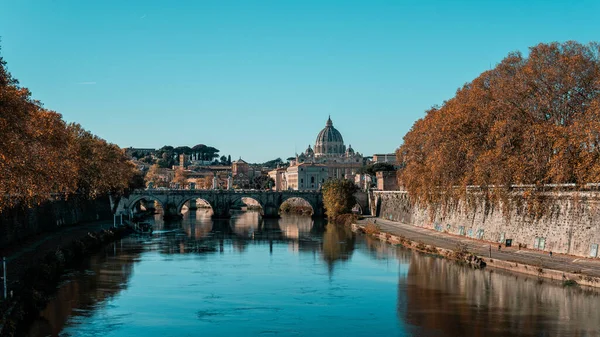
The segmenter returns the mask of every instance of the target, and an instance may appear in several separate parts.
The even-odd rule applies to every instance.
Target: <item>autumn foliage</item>
[[[30,205],[47,200],[54,194],[66,196],[76,193],[92,198],[104,193],[124,191],[135,171],[133,166],[119,147],[93,135],[76,124],[65,124],[60,114],[43,108],[41,103],[33,99],[28,89],[21,87],[6,69],[6,63],[0,57],[0,212],[5,208],[18,204]]]
[[[323,185],[322,190],[324,207],[325,207],[328,218],[334,219],[340,215],[351,213],[352,209],[356,204],[356,200],[354,194],[357,190],[356,186],[352,181],[345,179],[328,179]]]
[[[483,189],[508,190],[514,185],[529,184],[539,186],[570,183],[578,186],[600,182],[600,48],[597,43],[584,45],[575,42],[540,44],[530,49],[529,55],[524,56],[517,52],[510,54],[493,69],[485,72],[458,90],[455,96],[441,106],[430,109],[424,118],[418,120],[404,138],[404,143],[396,153],[404,168],[399,174],[399,181],[417,200],[436,203],[448,198],[464,198],[468,185],[477,185]]]

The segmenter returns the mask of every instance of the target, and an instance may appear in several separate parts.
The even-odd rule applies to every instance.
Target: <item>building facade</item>
[[[372,162],[375,163],[389,163],[393,165],[397,165],[397,160],[395,152],[390,154],[374,154],[372,158]]]
[[[377,189],[381,191],[395,191],[399,189],[397,175],[397,171],[380,171],[376,173],[377,185]]]
[[[272,186],[272,190],[279,191],[287,190],[288,189],[287,185],[286,168],[277,168],[268,172],[268,176],[274,181],[274,185]]]
[[[365,162],[365,158],[359,153],[354,150],[351,145],[346,146],[343,138],[341,134],[333,125],[331,118],[328,118],[325,127],[318,134],[315,142],[314,149],[309,145],[307,149],[302,153],[297,155],[295,159],[290,161],[290,165],[286,171],[287,189],[300,189],[300,184],[305,187],[313,185],[306,180],[302,183],[302,179],[306,178],[312,180],[311,176],[301,177],[303,171],[298,168],[303,164],[319,165],[321,169],[327,172],[327,176],[325,180],[329,178],[338,179],[354,179],[358,169],[364,166]],[[315,180],[317,184],[321,184],[325,181],[321,179],[323,181]]]
[[[328,178],[328,170],[326,166],[322,164],[310,163],[300,163],[300,164],[288,167],[286,171],[286,180],[288,189],[297,190],[316,190],[320,189],[322,185]]]
[[[254,180],[262,175],[262,171],[261,168],[249,164],[241,158],[238,160],[233,162],[231,169],[233,181],[233,185],[237,188],[250,188],[254,184]]]

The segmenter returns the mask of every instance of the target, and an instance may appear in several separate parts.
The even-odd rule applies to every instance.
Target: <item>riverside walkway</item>
[[[545,269],[551,269],[559,271],[596,277],[600,277],[600,259],[594,259],[553,253],[551,257],[548,251],[544,251],[514,247],[502,247],[499,252],[498,247],[499,243],[495,242],[488,242],[436,231],[429,229],[373,217],[367,217],[356,222],[360,225],[376,222],[382,232],[404,237],[410,240],[450,250],[456,250],[459,244],[465,245],[467,250],[481,257],[490,258],[490,245],[491,247],[491,259],[500,260],[539,267]]]

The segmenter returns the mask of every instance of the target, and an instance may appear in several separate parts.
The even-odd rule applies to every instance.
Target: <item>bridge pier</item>
[[[209,201],[213,210],[213,218],[222,219],[228,219],[232,217],[230,212],[231,208],[231,203],[230,194],[226,193],[220,191],[213,195],[213,198]]]
[[[263,208],[263,215],[261,215],[265,218],[278,218],[280,217],[279,212],[279,208],[271,205],[265,205]]]
[[[180,213],[177,208],[177,205],[174,203],[167,203],[164,207],[164,212],[163,219],[166,220],[178,220],[182,218],[183,217]]]
[[[315,207],[317,208],[313,208],[313,212],[312,217],[323,217],[325,216],[325,212],[324,212],[322,207]]]
[[[229,207],[223,208],[225,207],[221,207],[217,208],[213,207],[213,213],[212,218],[215,219],[227,219],[231,218],[231,215]]]

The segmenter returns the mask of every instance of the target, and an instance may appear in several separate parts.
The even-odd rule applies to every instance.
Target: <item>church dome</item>
[[[308,156],[313,156],[314,154],[314,152],[310,145],[309,145],[305,152],[305,155]]]
[[[352,145],[349,145],[347,151],[346,150],[346,155],[347,157],[351,157],[355,155],[355,151],[354,150],[351,146]]]
[[[341,133],[334,127],[332,122],[329,117],[326,123],[326,127],[320,131],[317,137],[314,150],[316,157],[326,156],[330,156],[343,155],[346,150]]]

